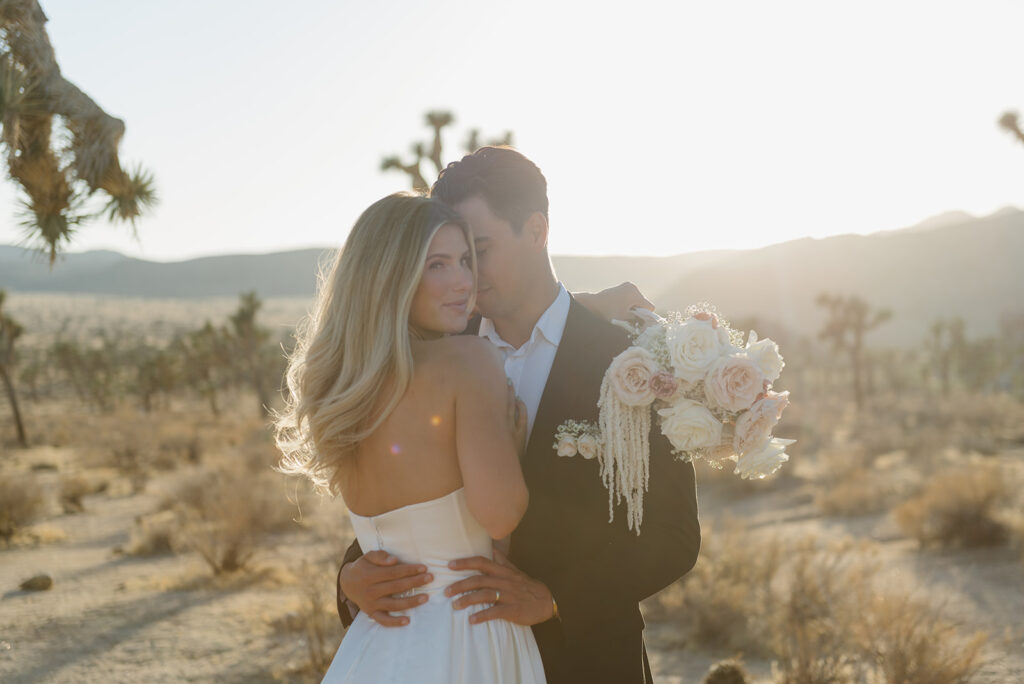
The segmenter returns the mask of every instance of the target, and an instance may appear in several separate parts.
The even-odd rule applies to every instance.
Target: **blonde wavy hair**
[[[477,272],[473,239],[466,225],[451,208],[439,201],[411,193],[395,193],[374,203],[359,217],[331,266],[319,274],[317,293],[312,311],[296,328],[297,347],[290,356],[286,376],[289,393],[284,410],[274,414],[275,441],[283,456],[275,470],[288,474],[308,476],[320,493],[338,495],[338,476],[349,462],[358,444],[380,426],[402,398],[412,377],[413,361],[410,340],[430,334],[413,328],[409,321],[411,305],[423,273],[427,251],[434,236],[443,225],[453,224],[461,229],[470,247],[474,284]]]

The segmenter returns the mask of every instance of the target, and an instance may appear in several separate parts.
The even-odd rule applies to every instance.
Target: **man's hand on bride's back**
[[[369,617],[383,626],[396,627],[408,624],[410,618],[403,616],[391,616],[390,612],[408,610],[424,603],[427,599],[425,593],[402,597],[398,595],[431,582],[432,578],[424,565],[399,563],[395,557],[384,551],[377,550],[365,554],[355,561],[344,565],[339,575],[339,587],[344,597],[354,603]]]

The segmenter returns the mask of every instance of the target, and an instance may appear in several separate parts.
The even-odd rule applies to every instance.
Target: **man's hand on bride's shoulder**
[[[616,286],[608,288],[597,293],[573,293],[577,301],[592,312],[609,321],[620,320],[630,322],[642,322],[633,312],[633,308],[640,308],[652,311],[656,308],[633,283],[627,281]]]
[[[489,607],[470,616],[469,622],[477,624],[496,619],[504,619],[517,624],[528,626],[547,621],[554,616],[554,603],[551,592],[544,583],[530,577],[513,565],[500,550],[495,549],[494,560],[479,556],[451,561],[448,566],[454,570],[473,570],[482,574],[471,576],[453,584],[446,589],[446,596],[462,595],[452,603],[455,609],[463,609],[475,604],[493,604]]]
[[[426,572],[427,568],[422,565],[399,563],[395,557],[378,549],[365,554],[356,560],[343,566],[339,575],[339,589],[346,599],[353,602],[364,613],[382,626],[396,627],[408,624],[410,618],[403,616],[391,616],[390,612],[408,610],[424,603],[427,599],[426,594],[415,594],[403,597],[397,596],[432,581],[432,576]]]

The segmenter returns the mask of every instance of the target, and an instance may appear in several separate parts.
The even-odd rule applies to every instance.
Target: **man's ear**
[[[523,231],[533,247],[539,249],[547,249],[549,228],[547,219],[542,212],[533,212],[526,220],[523,227]]]

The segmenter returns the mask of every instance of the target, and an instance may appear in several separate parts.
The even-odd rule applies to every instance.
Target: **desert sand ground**
[[[264,536],[246,570],[215,577],[195,551],[138,556],[127,553],[138,533],[137,518],[151,514],[182,479],[203,466],[183,462],[154,469],[141,489],[75,444],[38,444],[25,451],[4,446],[0,474],[30,473],[46,495],[47,509],[38,521],[21,530],[0,554],[0,680],[7,682],[319,681],[306,634],[310,620],[325,626],[324,646],[328,659],[343,634],[333,607],[333,571],[352,534],[343,504],[299,492],[280,477],[280,499],[299,500],[302,510],[291,504],[292,528]],[[871,541],[889,581],[939,599],[965,630],[983,629],[990,635],[975,682],[1024,682],[1024,567],[1019,550],[1007,545],[981,549],[924,551],[897,529],[888,511],[856,516],[823,516],[814,502],[819,485],[797,476],[740,488],[720,487],[721,475],[711,476],[699,467],[701,521],[712,529],[726,516],[743,519],[749,529],[787,536],[851,537]],[[699,682],[714,662],[738,653],[686,643],[687,614],[662,608],[654,598],[647,603],[647,641],[657,682],[678,683]],[[63,410],[51,441],[60,442],[85,432],[108,430],[112,420],[124,422],[132,411],[102,421],[84,410]],[[224,430],[241,436],[208,447],[203,462],[234,458],[260,428],[256,419],[225,418]],[[57,503],[61,479],[69,473],[108,484],[104,491],[82,497],[83,511],[65,514]],[[747,668],[761,682],[771,681],[771,663],[767,658],[743,657]],[[46,591],[21,591],[19,583],[41,572],[53,577],[53,587]],[[1013,470],[1021,467],[1024,449],[1007,450],[997,457]],[[43,420],[45,411],[30,408],[29,419]],[[171,423],[188,425],[190,416],[181,414]],[[205,419],[205,429],[216,429],[216,423]]]

